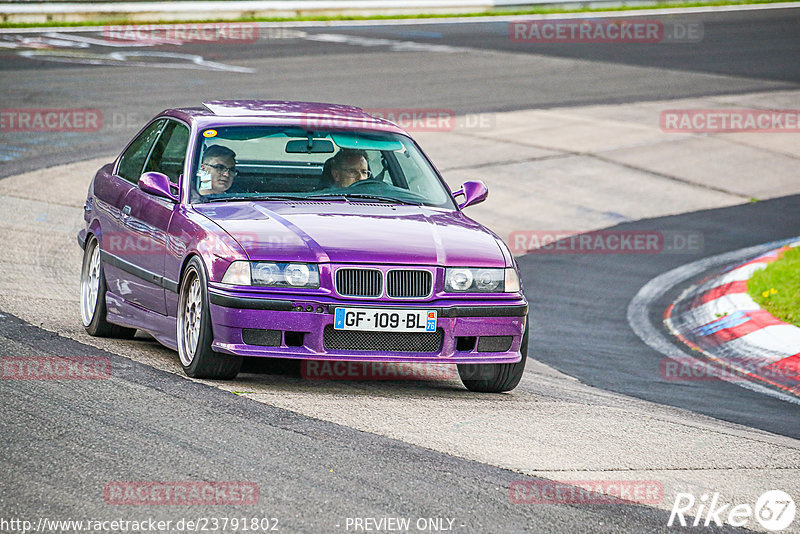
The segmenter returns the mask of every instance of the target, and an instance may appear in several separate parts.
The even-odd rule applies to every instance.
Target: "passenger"
[[[198,174],[199,182],[199,191],[201,195],[219,194],[227,191],[231,186],[238,173],[235,167],[235,152],[228,148],[220,145],[211,145],[205,150]]]
[[[350,149],[344,148],[326,162],[323,168],[323,180],[328,180],[332,187],[346,188],[357,182],[371,178],[371,176],[368,166],[367,154],[365,150]]]

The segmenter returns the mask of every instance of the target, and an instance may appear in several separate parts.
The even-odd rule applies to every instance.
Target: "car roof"
[[[408,136],[406,132],[390,121],[379,117],[375,117],[358,107],[338,104],[296,101],[250,100],[215,100],[202,103],[204,107],[187,107],[167,110],[162,114],[175,117],[197,124],[199,128],[239,125],[283,125],[313,127],[327,129],[362,129],[398,133]]]

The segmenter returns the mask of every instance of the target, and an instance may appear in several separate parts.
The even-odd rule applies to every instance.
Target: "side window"
[[[163,126],[165,121],[163,119],[154,122],[137,137],[123,154],[120,160],[117,174],[132,183],[137,184],[141,174],[147,157]]]
[[[153,149],[150,157],[145,167],[144,172],[156,171],[167,175],[173,183],[177,185],[179,177],[183,170],[189,138],[189,129],[184,125],[171,119],[167,124]]]
[[[385,169],[383,154],[379,151],[368,151],[368,167],[371,172],[374,179],[386,182],[391,183],[390,173],[386,167]]]

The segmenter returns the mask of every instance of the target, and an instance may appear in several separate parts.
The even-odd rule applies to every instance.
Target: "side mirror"
[[[139,189],[146,193],[163,198],[178,203],[178,198],[170,192],[170,179],[165,175],[158,172],[147,172],[141,175],[138,184]]]
[[[463,183],[460,189],[453,193],[453,197],[461,195],[464,196],[464,200],[458,205],[460,209],[483,202],[488,197],[488,189],[483,181],[470,181]]]

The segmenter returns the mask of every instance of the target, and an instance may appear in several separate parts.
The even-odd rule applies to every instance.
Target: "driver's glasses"
[[[236,167],[230,167],[230,168],[220,164],[206,164],[207,166],[212,168],[221,174],[227,173],[231,176],[235,178],[240,172],[234,168]]]
[[[372,178],[372,172],[368,170],[341,168],[340,171],[350,176],[354,176],[358,177],[359,176],[368,179]]]

